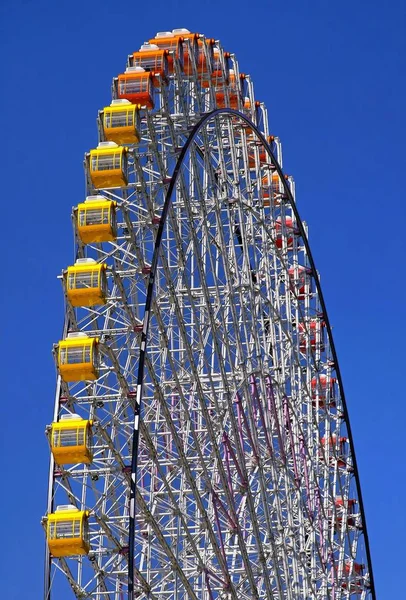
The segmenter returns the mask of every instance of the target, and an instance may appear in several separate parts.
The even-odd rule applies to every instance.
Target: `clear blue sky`
[[[267,104],[272,132],[283,140],[285,171],[295,175],[298,207],[309,226],[311,246],[321,278],[344,379],[361,478],[379,600],[405,598],[402,561],[405,535],[405,361],[404,357],[406,289],[405,260],[405,205],[403,176],[405,168],[406,6],[404,0],[381,1],[272,0],[252,2],[213,0],[142,3],[99,0],[2,0],[0,6],[0,40],[2,79],[0,110],[2,141],[2,339],[2,519],[1,597],[14,600],[38,599],[42,596],[43,536],[39,522],[45,510],[49,452],[43,431],[52,420],[55,380],[51,348],[61,333],[63,318],[62,293],[56,275],[73,260],[73,241],[70,219],[71,207],[84,199],[83,154],[97,142],[95,119],[98,109],[109,103],[111,78],[123,70],[127,55],[158,31],[182,26],[221,40],[225,49],[236,53],[241,71],[252,74],[257,98]]]

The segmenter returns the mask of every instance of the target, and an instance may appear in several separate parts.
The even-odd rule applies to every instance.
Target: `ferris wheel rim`
[[[129,514],[128,575],[128,600],[134,600],[135,525],[136,497],[137,484],[136,479],[137,475],[139,432],[139,426],[141,415],[145,362],[148,343],[148,335],[156,273],[159,261],[159,253],[165,224],[172,199],[172,195],[187,153],[195,138],[206,123],[218,116],[226,115],[239,118],[249,126],[263,145],[281,181],[289,204],[294,214],[299,232],[304,244],[317,291],[322,311],[340,390],[344,416],[353,463],[353,469],[361,516],[364,524],[363,532],[369,576],[369,590],[371,594],[372,600],[376,600],[376,595],[369,541],[359,474],[348,411],[339,363],[326,306],[314,260],[303,224],[292,193],[282,169],[273,152],[268,141],[258,128],[256,124],[244,114],[235,109],[226,107],[213,110],[203,115],[190,132],[181,150],[173,171],[165,197],[155,240],[146,294],[143,329],[141,335],[137,382],[132,445]]]

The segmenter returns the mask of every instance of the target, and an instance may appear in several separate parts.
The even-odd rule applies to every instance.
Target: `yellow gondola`
[[[92,259],[78,259],[74,265],[67,268],[66,275],[66,288],[68,300],[74,307],[99,305],[106,303],[107,289],[107,282],[106,273],[107,265],[103,263],[97,263]]]
[[[107,141],[112,141],[119,145],[122,144],[134,144],[139,143],[140,139],[139,128],[139,113],[138,106],[124,99],[113,100],[112,104],[101,111],[101,119],[104,135]]]
[[[58,506],[55,513],[50,513],[47,518],[47,540],[50,552],[55,557],[63,557],[88,554],[90,549],[88,525],[88,511],[80,511],[72,505]]]
[[[125,187],[128,183],[127,169],[127,148],[119,146],[113,141],[100,142],[97,148],[90,151],[89,156],[89,171],[91,180],[93,185],[96,189]]]
[[[116,223],[116,202],[107,200],[102,196],[89,196],[84,203],[80,203],[77,208],[77,228],[79,236],[82,242],[86,244],[103,242],[115,240],[117,236]]]
[[[78,415],[72,414],[62,416],[60,421],[52,423],[51,428],[51,450],[56,463],[60,465],[82,463],[89,464],[92,462],[91,441],[91,431],[92,421],[83,419]]]
[[[69,334],[65,340],[61,340],[57,347],[57,359],[58,369],[62,379],[66,382],[82,381],[87,380],[94,380],[98,378],[98,338],[91,338],[82,333],[77,333],[73,334]]]

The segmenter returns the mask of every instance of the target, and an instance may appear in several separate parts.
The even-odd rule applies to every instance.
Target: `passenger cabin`
[[[287,248],[292,247],[293,243],[293,236],[294,230],[292,217],[288,216],[283,217],[278,217],[275,223],[276,235],[275,244],[277,248],[282,249],[286,243]]]
[[[230,53],[226,52],[223,53],[224,65],[222,65],[220,52],[218,48],[214,46],[213,51],[213,63],[211,80],[213,85],[216,87],[220,87],[224,85],[228,85],[230,76],[229,61]]]
[[[127,144],[136,144],[140,142],[139,123],[139,110],[137,105],[131,103],[125,99],[115,99],[109,107],[105,107],[100,113],[104,136],[107,141],[115,142],[118,145]]]
[[[59,465],[75,464],[79,463],[90,464],[92,461],[91,442],[92,436],[92,421],[82,419],[78,414],[69,414],[61,416],[60,421],[52,423],[51,428],[51,449],[55,462]]]
[[[301,351],[305,351],[307,346],[311,347],[314,351],[317,347],[320,351],[324,350],[323,330],[324,332],[325,323],[320,319],[312,319],[306,324],[300,322],[298,326],[299,336],[299,345]]]
[[[293,267],[289,268],[288,272],[290,284],[290,290],[295,294],[297,299],[301,300],[305,299],[307,291],[306,289],[307,285],[310,293],[310,286],[311,268],[299,265],[297,267]]]
[[[133,53],[131,62],[133,67],[141,68],[146,72],[150,72],[152,76],[152,80],[153,86],[159,88],[162,84],[166,84],[168,80],[169,68],[169,64],[168,60],[169,56],[169,51],[166,49],[161,49],[155,44],[143,44],[139,51]]]
[[[104,196],[97,195],[87,197],[84,203],[80,203],[77,208],[76,215],[77,228],[80,239],[85,244],[105,242],[115,240],[117,236],[116,213],[116,202],[107,200]]]
[[[262,194],[264,199],[268,199],[272,196],[279,194],[281,189],[281,182],[279,176],[277,172],[270,172],[264,176],[261,181],[262,190]]]
[[[128,176],[127,149],[111,141],[100,142],[97,148],[90,151],[89,155],[89,171],[91,182],[96,189],[115,188],[124,187],[128,185]]]
[[[346,525],[349,527],[355,527],[359,528],[360,526],[359,514],[357,513],[356,508],[357,500],[354,498],[345,499],[340,496],[335,499],[335,515],[334,524],[336,529],[342,529]]]
[[[214,50],[215,40],[210,38],[204,39],[198,39],[197,43],[198,45],[198,55],[196,67],[197,67],[197,73],[200,79],[207,79],[213,71],[214,67]]]
[[[98,338],[91,338],[83,333],[70,333],[65,340],[61,340],[57,347],[57,363],[59,372],[62,379],[66,382],[73,382],[89,380],[94,380],[98,378]]]
[[[320,441],[322,447],[328,455],[330,460],[330,464],[336,462],[339,468],[345,468],[347,465],[347,459],[348,455],[347,448],[348,438],[344,437],[338,437],[335,433],[327,437],[322,437]],[[323,460],[324,458],[323,454],[322,456]]]
[[[358,563],[351,559],[346,559],[342,567],[336,562],[333,567],[334,572],[331,572],[329,577],[330,581],[339,581],[340,586],[344,592],[340,594],[340,598],[345,596],[346,599],[357,597],[362,599],[366,598],[365,592],[370,586],[369,580],[365,574],[365,565]]]
[[[321,374],[316,377],[313,377],[311,381],[312,397],[314,400],[318,397],[323,400],[325,399],[328,393],[332,399],[334,395],[334,384],[336,383],[336,379],[333,377],[329,377],[325,374]]]
[[[338,438],[336,433],[335,435],[335,433],[327,437],[323,436],[320,440],[320,442],[323,448],[324,447],[328,446],[331,448],[336,447],[338,439],[341,444],[341,441],[346,442],[348,438]]]
[[[270,164],[270,159],[264,148],[262,144],[261,144],[259,148],[258,160],[259,164],[260,167],[266,164]],[[249,168],[252,170],[257,168],[257,166],[255,152],[251,152],[248,157],[249,164]]]
[[[362,593],[367,587],[364,575],[365,565],[355,562],[351,560],[347,560],[344,565],[343,572],[343,576],[345,576],[347,580],[342,582],[341,587],[345,590],[352,594],[361,595]]]
[[[343,571],[344,573],[349,574],[354,573],[358,575],[362,575],[365,568],[365,565],[353,561],[349,559],[345,561],[345,563]]]
[[[114,81],[116,86],[117,99],[125,99],[132,103],[152,110],[154,106],[153,77],[152,73],[141,68],[143,67],[136,66],[132,67],[128,67],[124,73],[119,75]]]
[[[271,168],[271,159],[265,149],[262,143],[260,143],[258,139],[257,142],[249,128],[247,128],[247,142],[249,142],[251,147],[250,148],[248,156],[249,166],[250,169],[256,169],[265,165]],[[257,162],[256,153],[251,146],[258,146],[258,165]],[[268,143],[272,142],[273,139],[270,135],[267,139]]]
[[[221,61],[220,50],[214,45],[212,49],[208,49],[209,56],[209,60],[205,59],[205,63],[200,57],[199,62],[198,74],[200,75],[199,79],[203,88],[208,88],[212,84],[218,92],[220,89],[229,84],[229,61],[230,53],[223,52],[224,62],[224,67]],[[209,62],[211,67],[211,76],[208,75],[209,71],[208,66]]]
[[[90,549],[88,519],[89,514],[88,511],[81,511],[72,505],[63,505],[57,507],[56,512],[48,514],[47,521],[47,540],[50,553],[54,557],[64,557],[80,555],[87,555]]]
[[[200,38],[200,35],[196,33],[192,33],[188,30],[184,28],[179,28],[171,31],[157,32],[156,37],[149,40],[149,44],[155,44],[162,48],[178,52],[181,45],[182,48],[182,69],[186,75],[193,75],[193,62],[197,67],[199,60],[199,47],[198,42]]]
[[[107,265],[103,263],[96,263],[96,261],[90,258],[81,258],[76,261],[75,265],[68,267],[66,274],[66,290],[68,299],[71,305],[75,307],[101,305],[106,303],[107,289],[107,282],[106,273]]]
[[[189,76],[193,74],[193,64],[198,66],[201,53],[201,48],[198,43],[200,35],[196,33],[191,33],[185,29],[175,29],[173,31],[174,35],[180,35],[182,39],[184,51],[184,73]]]
[[[180,35],[175,36],[172,32],[157,32],[156,37],[149,40],[148,44],[156,46],[161,50],[166,50],[168,53],[168,70],[171,75],[174,71],[174,57],[177,61],[180,69],[182,72],[184,68],[184,54],[183,39]]]
[[[240,103],[243,103],[241,87],[241,80],[245,77],[242,73],[240,77],[239,81],[235,74],[234,70],[230,69],[229,74],[229,80],[228,84],[224,85],[217,89],[215,96],[216,98],[216,104],[217,108],[222,108],[229,107],[234,109],[238,109],[240,107]]]

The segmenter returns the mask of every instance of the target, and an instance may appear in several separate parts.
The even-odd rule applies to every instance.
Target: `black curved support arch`
[[[264,147],[283,184],[284,191],[294,213],[297,225],[304,244],[319,297],[341,393],[343,407],[353,462],[354,473],[362,521],[364,527],[363,531],[370,578],[370,588],[372,600],[376,600],[376,596],[371,557],[358,469],[354,450],[353,439],[345,397],[341,374],[331,328],[314,260],[311,253],[309,243],[292,194],[281,168],[268,142],[252,121],[239,111],[229,108],[223,108],[214,110],[204,115],[193,128],[181,151],[174,169],[165,198],[156,238],[148,283],[145,307],[143,328],[141,338],[139,362],[137,381],[136,407],[134,420],[130,496],[129,529],[128,574],[128,600],[134,600],[134,571],[135,537],[136,485],[136,479],[139,438],[139,423],[142,401],[145,361],[151,308],[160,247],[164,228],[174,189],[185,157],[196,136],[206,123],[218,115],[228,115],[237,117],[246,123],[255,133]]]

